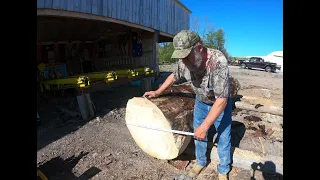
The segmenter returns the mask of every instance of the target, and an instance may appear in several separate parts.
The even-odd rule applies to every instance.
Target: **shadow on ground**
[[[71,90],[65,90],[64,93],[55,93],[55,97],[46,95],[46,96],[39,99],[40,103],[38,110],[40,117],[41,121],[41,125],[37,129],[37,136],[38,140],[37,145],[37,150],[38,150],[55,141],[79,129],[88,122],[81,120],[81,116],[77,116],[76,118],[65,117],[65,114],[61,114],[57,108],[58,106],[75,112],[80,113],[80,112],[74,90],[70,89]],[[103,117],[111,111],[116,109],[125,108],[128,100],[134,97],[141,96],[143,95],[139,84],[133,83],[131,84],[129,83],[124,85],[120,85],[116,87],[111,87],[101,91],[90,93],[91,99],[94,104],[96,110],[94,119],[96,117]],[[164,82],[165,78],[171,74],[171,72],[160,73],[159,78],[158,77],[152,85],[152,89],[154,90],[158,88],[160,84]]]
[[[239,147],[239,145],[241,141],[244,136],[245,132],[245,126],[243,123],[236,121],[232,121],[231,130],[231,146],[234,147]],[[189,160],[187,161],[194,160],[195,160],[195,146],[193,138],[190,143],[188,145],[184,152],[179,155],[175,160],[180,160],[184,161]],[[213,147],[215,142],[216,144],[217,142],[217,138],[215,138],[215,132],[213,132],[208,136],[207,149],[207,156],[210,161],[210,156],[211,150]],[[234,148],[232,148],[231,154],[233,157]]]
[[[57,109],[58,106],[70,110],[74,112],[80,113],[75,94],[71,92],[67,93],[64,93],[64,96],[55,95],[56,97],[47,102],[41,102],[39,113],[41,121],[41,125],[37,129],[37,150],[38,150],[55,141],[77,130],[87,123],[89,121],[84,121],[80,118],[76,117],[67,117]],[[113,110],[125,107],[128,100],[136,96],[141,96],[140,86],[134,86],[129,84],[101,91],[90,93],[92,102],[93,102],[96,109],[94,120],[95,117],[104,117],[108,113]]]
[[[53,179],[51,180],[58,179],[79,180],[86,180],[91,178],[100,172],[101,170],[95,167],[91,167],[78,177],[73,174],[72,169],[76,166],[80,159],[87,155],[89,153],[87,152],[82,152],[77,156],[72,156],[66,159],[65,160],[60,157],[57,157],[50,160],[38,167],[38,169],[49,179]]]
[[[266,163],[253,163],[251,166],[252,170],[252,174],[250,180],[256,180],[255,176],[256,172],[257,171],[261,171],[263,176],[264,180],[282,180],[284,176],[276,172],[276,166],[273,162],[269,161],[264,162]]]

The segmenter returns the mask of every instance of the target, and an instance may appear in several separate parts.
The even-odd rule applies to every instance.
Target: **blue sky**
[[[225,47],[230,55],[234,57],[255,56],[264,56],[274,51],[283,51],[283,0],[219,0],[221,1],[213,0],[180,0],[183,4],[191,10],[190,20],[190,24],[192,17],[199,17],[199,22],[204,21],[204,17],[208,16],[208,23],[213,24],[213,29],[223,28],[226,35],[226,43]]]

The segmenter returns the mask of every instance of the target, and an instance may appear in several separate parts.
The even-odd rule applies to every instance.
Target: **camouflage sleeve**
[[[229,72],[227,60],[225,56],[220,52],[217,52],[216,57],[217,57],[217,61],[215,69],[212,75],[213,87],[214,93],[216,98],[225,98],[229,97]]]
[[[176,81],[177,82],[181,81],[184,77],[184,67],[181,60],[179,60],[177,64],[178,64],[178,65],[177,69],[173,71],[174,77]]]

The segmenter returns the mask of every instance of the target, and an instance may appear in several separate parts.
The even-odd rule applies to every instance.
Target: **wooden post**
[[[129,65],[130,67],[134,69],[135,68],[133,60],[132,51],[132,31],[130,31],[128,38],[128,60],[125,64],[125,65]]]
[[[151,65],[151,67],[155,68],[158,72],[159,67],[158,69],[158,57],[157,46],[159,35],[159,30],[155,30],[155,33],[153,35],[153,45],[152,43],[153,49],[152,47],[153,57],[152,55],[153,59]]]
[[[128,36],[128,52],[127,52],[129,57],[132,57],[132,33],[131,30]]]
[[[148,91],[151,91],[152,90],[151,81],[151,77],[145,77],[147,78],[142,78],[140,81],[140,85],[142,95],[143,94]]]
[[[81,114],[83,120],[87,121],[94,117],[94,113],[93,104],[90,97],[90,93],[88,92],[82,92],[84,93],[79,93],[77,96],[77,100]]]

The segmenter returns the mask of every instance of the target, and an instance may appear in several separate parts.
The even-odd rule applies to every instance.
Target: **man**
[[[227,60],[225,56],[220,51],[204,47],[198,34],[189,30],[183,30],[174,37],[173,41],[174,51],[171,58],[179,59],[178,64],[178,68],[169,76],[158,90],[146,92],[143,96],[146,97],[158,97],[163,91],[174,83],[184,79],[190,82],[193,89],[196,94],[196,98],[194,108],[194,119],[193,124],[195,136],[195,147],[196,163],[189,173],[189,176],[196,177],[207,164],[207,159],[206,155],[207,149],[208,132],[214,132],[215,128],[218,134],[217,138],[218,144],[218,154],[220,161],[217,167],[219,174],[219,179],[228,179],[227,173],[229,173],[231,160],[230,156],[231,140],[231,126],[232,106],[229,89],[229,72]]]

